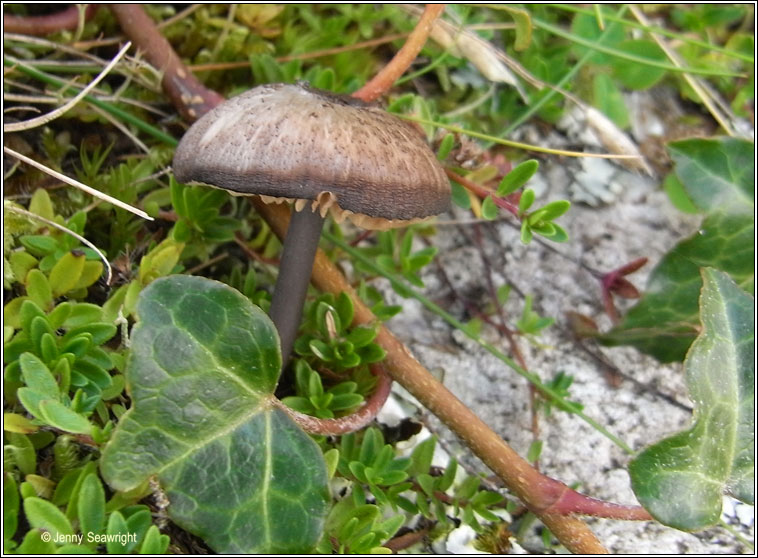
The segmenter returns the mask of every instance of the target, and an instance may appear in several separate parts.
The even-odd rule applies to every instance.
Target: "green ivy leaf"
[[[651,274],[643,297],[626,315],[621,324],[600,338],[603,343],[611,345],[630,344],[664,362],[682,360],[697,333],[698,321],[698,296],[702,285],[700,267],[712,267],[725,271],[746,291],[752,292],[754,284],[754,197],[752,143],[729,138],[714,140],[686,140],[670,144],[671,154],[677,164],[676,171],[688,196],[698,208],[708,212],[698,232],[673,248],[659,263]]]
[[[754,143],[734,138],[698,139],[671,142],[668,146],[669,152],[675,164],[675,173],[685,188],[688,196],[699,209],[710,212],[723,209],[731,213],[753,213],[755,186],[753,179],[754,171]]]
[[[268,317],[240,293],[221,283],[198,277],[172,276],[156,280],[142,292],[137,307],[138,323],[132,335],[132,352],[125,374],[134,405],[122,418],[100,460],[103,477],[115,490],[129,490],[156,474],[170,501],[169,513],[176,523],[203,539],[220,553],[301,553],[313,548],[321,535],[328,501],[327,474],[320,449],[274,402],[272,393],[279,376],[281,362],[276,331]]]
[[[754,360],[753,298],[740,289],[724,272],[706,268],[703,272],[704,285],[700,301],[703,330],[691,347],[685,362],[686,382],[692,398],[696,405],[695,421],[691,429],[668,438],[646,449],[630,463],[629,469],[633,488],[642,505],[659,521],[670,526],[689,531],[703,528],[717,523],[721,513],[723,493],[727,493],[742,501],[752,505],[754,501]]]

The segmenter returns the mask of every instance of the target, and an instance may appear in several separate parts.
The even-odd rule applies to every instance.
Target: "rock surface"
[[[558,221],[569,232],[569,243],[521,245],[514,219],[507,217],[494,222],[474,224],[471,212],[457,211],[453,219],[441,216],[434,242],[440,267],[428,266],[424,272],[425,294],[464,322],[472,317],[460,300],[483,307],[491,300],[486,276],[489,272],[495,288],[507,283],[514,289],[504,309],[511,328],[522,312],[524,294],[534,295],[534,311],[557,320],[532,342],[520,337],[518,342],[529,369],[548,382],[559,370],[574,377],[569,399],[583,403],[585,412],[636,451],[687,426],[691,420],[691,402],[687,398],[681,365],[663,365],[631,348],[604,348],[591,341],[578,342],[571,333],[565,312],[577,312],[594,319],[602,331],[612,325],[603,311],[598,280],[587,269],[605,273],[638,258],[647,257],[650,263],[628,278],[642,291],[651,268],[670,248],[696,230],[700,218],[678,213],[658,186],[659,180],[646,178],[600,159],[543,160],[539,174],[531,180],[541,193],[536,204],[567,197],[575,202],[569,213]],[[446,386],[524,456],[533,440],[528,382],[467,337],[421,307],[417,301],[402,299],[384,284],[387,303],[404,305],[404,311],[387,324],[428,369],[440,374]],[[539,413],[539,437],[544,443],[540,463],[542,471],[594,497],[627,504],[636,504],[626,469],[631,456],[580,418],[554,409],[549,416]],[[747,548],[722,527],[694,534],[683,533],[652,522],[628,522],[590,519],[589,524],[612,553],[746,553]],[[442,438],[443,445],[473,472],[488,470],[434,418],[426,416],[428,427]],[[753,508],[727,499],[724,518],[748,539],[753,539]],[[482,337],[509,355],[508,341],[490,326],[483,326]],[[531,549],[538,551],[542,544],[535,538]],[[630,305],[616,301],[621,311]]]

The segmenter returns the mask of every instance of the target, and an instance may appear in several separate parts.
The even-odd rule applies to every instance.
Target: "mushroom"
[[[174,176],[182,183],[202,183],[227,190],[236,195],[259,195],[267,203],[293,202],[294,210],[284,242],[279,271],[271,303],[270,316],[279,331],[283,363],[287,362],[296,336],[323,222],[329,212],[339,223],[347,219],[364,228],[383,229],[405,225],[448,210],[450,202],[450,184],[438,160],[416,129],[382,109],[354,98],[316,89],[304,83],[262,85],[228,100],[210,111],[191,126],[179,143],[173,161]]]

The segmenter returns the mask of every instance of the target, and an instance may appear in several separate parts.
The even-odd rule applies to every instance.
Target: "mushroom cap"
[[[439,161],[418,132],[409,124],[379,108],[351,97],[314,89],[304,83],[262,85],[228,100],[209,112],[192,125],[182,138],[174,156],[173,169],[177,180],[184,183],[199,182],[243,194],[291,200],[313,200],[313,210],[320,208],[323,216],[329,208],[338,218],[366,216],[359,224],[381,228],[380,220],[412,220],[438,214],[450,208],[450,184]],[[308,202],[298,201],[295,208],[302,209]]]

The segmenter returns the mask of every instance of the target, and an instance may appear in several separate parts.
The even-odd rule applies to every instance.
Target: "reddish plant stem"
[[[392,381],[382,366],[375,364],[370,366],[372,372],[377,378],[377,383],[371,396],[359,410],[347,416],[334,419],[321,419],[292,410],[278,400],[274,403],[287,412],[290,416],[302,429],[311,434],[324,435],[342,435],[362,429],[371,423],[383,406],[390,394]]]
[[[449,178],[461,185],[483,199],[487,197],[491,197],[494,203],[499,207],[509,212],[520,219],[518,206],[514,204],[505,198],[497,196],[495,192],[488,189],[478,184],[459,175],[450,169],[446,169],[446,173]]]
[[[419,21],[401,49],[397,53],[390,62],[362,87],[352,95],[366,102],[374,101],[389,90],[394,83],[411,65],[426,42],[434,23],[444,10],[445,4],[427,4]]]
[[[412,531],[395,537],[386,542],[382,547],[390,549],[394,554],[401,550],[408,548],[421,541],[428,536],[430,530],[427,526],[417,531]]]
[[[4,14],[3,19],[4,32],[40,36],[64,30],[72,30],[76,29],[79,23],[79,9],[75,4],[59,12],[53,14],[38,16],[17,16],[10,14]],[[97,4],[89,4],[85,10],[84,17],[86,22],[92,18],[100,6]]]

